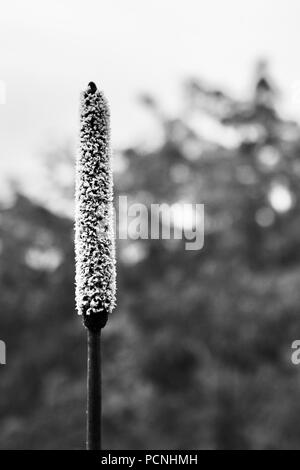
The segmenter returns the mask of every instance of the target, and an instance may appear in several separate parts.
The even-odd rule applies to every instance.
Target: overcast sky
[[[147,140],[150,130],[146,114],[134,101],[138,92],[147,91],[157,94],[169,108],[178,101],[181,80],[190,75],[202,77],[237,93],[245,92],[250,83],[253,64],[258,57],[270,58],[271,68],[279,86],[283,88],[285,109],[300,118],[300,57],[300,4],[299,0],[184,0],[153,0],[149,2],[136,0],[0,0],[0,80],[6,84],[6,103],[0,106],[0,171],[27,177],[32,171],[34,162],[32,155],[36,156],[50,144],[54,146],[67,139],[75,140],[78,121],[78,96],[81,89],[92,79],[105,90],[111,104],[113,139],[115,148],[130,142]]]

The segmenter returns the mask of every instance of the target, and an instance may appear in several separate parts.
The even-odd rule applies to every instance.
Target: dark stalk
[[[95,330],[87,329],[88,350],[87,353],[88,357],[87,364],[87,437],[86,450],[101,450],[102,438],[102,413],[101,370],[101,329]]]

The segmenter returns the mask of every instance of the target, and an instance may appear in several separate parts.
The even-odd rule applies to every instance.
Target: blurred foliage
[[[265,64],[258,66],[254,90],[247,100],[238,100],[197,80],[188,80],[184,86],[184,108],[176,118],[167,117],[153,97],[143,96],[142,100],[161,127],[163,140],[154,150],[128,149],[117,156],[116,193],[129,196],[130,201],[145,204],[182,201],[205,204],[205,245],[201,251],[185,251],[183,240],[123,240],[118,242],[118,307],[104,332],[104,414],[105,448],[116,449],[282,449],[300,448],[299,400],[300,372],[290,361],[292,340],[300,338],[299,306],[300,302],[300,130],[297,124],[282,118],[277,109],[278,92],[272,82]],[[83,448],[85,435],[85,332],[74,312],[73,222],[19,194],[12,206],[1,209],[0,320],[0,337],[7,342],[7,365],[0,368],[0,442],[1,448],[46,449]],[[72,194],[64,182],[61,200]],[[55,154],[49,168],[55,173]],[[53,178],[57,190],[59,185],[58,178]],[[64,151],[71,166],[70,154]],[[57,161],[64,166],[61,154]]]

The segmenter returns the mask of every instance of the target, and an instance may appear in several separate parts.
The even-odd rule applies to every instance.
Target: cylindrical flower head
[[[113,216],[113,186],[110,141],[110,120],[108,104],[102,92],[98,91],[96,85],[91,82],[83,93],[81,99],[80,136],[80,145],[76,168],[76,207],[75,230],[76,272],[76,301],[78,314],[83,316],[85,327],[96,330],[105,326],[108,317],[115,305],[115,250]]]

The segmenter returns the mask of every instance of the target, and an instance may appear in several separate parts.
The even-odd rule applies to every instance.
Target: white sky
[[[146,114],[135,101],[135,96],[142,91],[156,93],[170,109],[178,102],[181,81],[189,75],[202,77],[237,93],[246,92],[250,83],[253,64],[258,57],[270,58],[271,68],[279,86],[283,88],[286,109],[300,119],[300,0],[154,0],[148,1],[132,0],[0,0],[0,79],[5,82],[7,89],[7,103],[0,106],[0,171],[27,177],[32,174],[35,156],[50,144],[54,146],[66,139],[76,140],[79,92],[92,79],[106,92],[111,104],[113,145],[117,147],[126,143],[147,140],[150,130]]]

